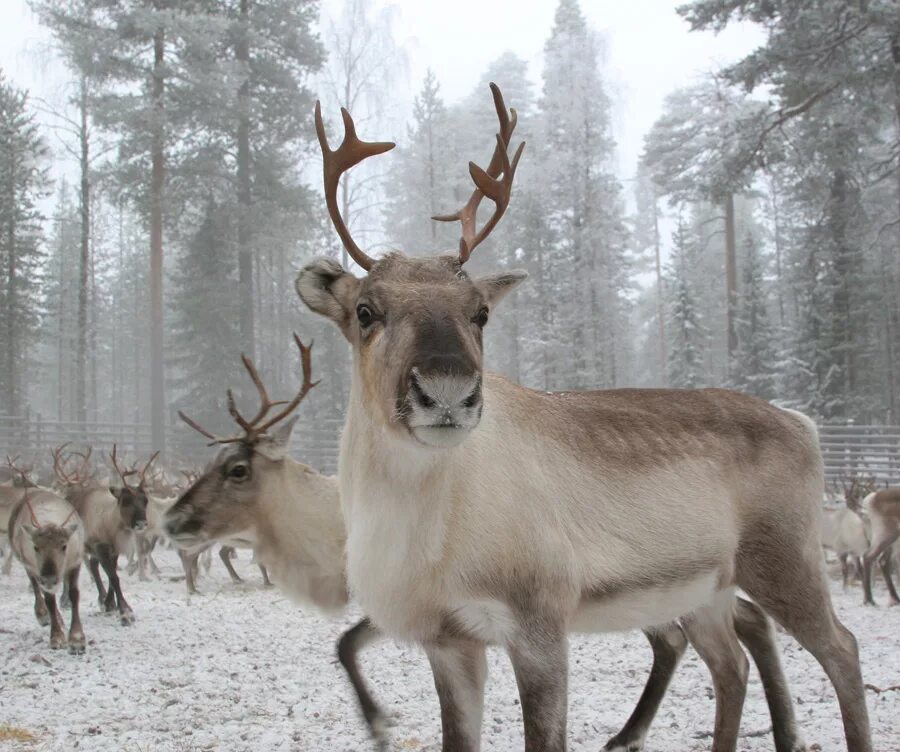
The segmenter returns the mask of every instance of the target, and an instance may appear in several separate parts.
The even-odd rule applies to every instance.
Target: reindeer
[[[84,546],[84,528],[74,507],[56,494],[46,489],[25,486],[23,495],[13,508],[10,518],[8,533],[11,549],[25,568],[35,596],[35,615],[42,626],[51,625],[50,645],[53,650],[67,646],[73,654],[84,654],[86,644],[79,613],[79,589],[78,582]],[[67,638],[63,628],[63,621],[57,605],[56,596],[60,584],[64,584],[71,610],[70,630]]]
[[[345,534],[336,479],[319,474],[284,455],[295,419],[277,418],[282,427],[268,436],[270,425],[261,434],[258,425],[241,418],[229,396],[230,409],[242,431],[237,437],[219,438],[180,412],[182,419],[214,444],[229,445],[241,443],[244,447],[224,450],[170,511],[167,524],[170,536],[191,551],[210,546],[212,541],[240,538],[253,543],[261,561],[272,565],[281,576],[280,587],[300,601],[309,600],[327,612],[344,606],[348,600],[345,575],[331,577],[326,588],[310,588],[310,577],[298,576],[314,563],[327,573],[343,572]],[[367,688],[358,666],[358,655],[364,647],[384,637],[367,617],[339,637],[337,655],[353,686],[362,713],[372,735],[381,746],[386,744],[387,719]],[[777,654],[767,653],[765,617],[751,603],[740,600],[736,606],[742,615],[742,639],[751,651],[760,669],[774,718],[792,718],[792,710]],[[655,658],[654,670],[677,663],[688,644],[677,624],[648,633]],[[631,719],[617,736],[625,742],[646,732],[647,708],[655,708],[662,698],[662,693],[643,697]],[[247,456],[257,484],[247,489],[229,477],[229,463]],[[263,416],[274,406],[250,361],[245,358],[244,363],[259,392]],[[304,360],[304,384],[311,379]],[[276,447],[261,448],[274,440]]]
[[[147,496],[143,486],[146,473],[159,452],[154,454],[140,472],[133,468],[125,470],[118,465],[116,444],[110,458],[121,479],[122,486],[101,487],[91,481],[86,472],[87,461],[73,474],[67,473],[57,451],[54,452],[54,467],[59,481],[66,489],[66,499],[77,509],[85,528],[85,544],[89,559],[89,568],[97,588],[100,605],[108,614],[118,609],[121,625],[133,624],[134,615],[122,592],[117,570],[119,556],[133,545],[133,533],[146,527]],[[102,565],[110,585],[105,588],[99,570]],[[139,474],[139,481],[136,486],[128,483],[127,478]]]
[[[297,395],[273,417],[267,417],[274,407],[283,403],[272,402],[254,364],[244,355],[241,359],[258,392],[261,408],[248,420],[238,411],[232,392],[228,392],[228,410],[241,430],[236,436],[217,437],[180,411],[182,420],[222,449],[203,474],[192,479],[189,487],[168,512],[164,521],[168,535],[180,548],[190,552],[207,549],[214,541],[242,542],[255,548],[260,566],[270,569],[277,586],[297,601],[310,602],[328,613],[343,609],[348,602],[344,563],[345,534],[336,479],[320,474],[286,455],[296,416],[292,415],[312,387],[310,350],[294,335],[301,356],[303,383]],[[355,690],[363,715],[373,735],[384,744],[385,717],[369,692],[357,666],[357,652],[380,635],[365,618],[341,637],[338,654]]]
[[[868,494],[863,500],[862,506],[870,521],[872,530],[870,545],[863,558],[863,584],[865,605],[875,605],[871,585],[871,572],[873,563],[878,559],[890,596],[890,605],[900,605],[900,600],[891,577],[892,555],[892,546],[900,536],[900,488],[885,488]]]
[[[355,244],[339,212],[336,191],[341,174],[364,159],[391,149],[393,144],[361,142],[348,111],[342,110],[345,138],[336,150],[329,148],[319,105],[314,116],[323,156],[326,205],[343,245],[368,276],[359,279],[330,258],[315,259],[300,270],[294,286],[308,308],[334,321],[353,351],[351,389],[339,461],[340,498],[347,529],[347,572],[351,589],[374,622],[391,635],[421,643],[430,660],[440,703],[444,752],[479,749],[487,644],[503,645],[511,658],[522,705],[526,752],[560,752],[566,748],[567,632],[657,627],[677,621],[710,668],[717,696],[713,750],[735,750],[749,667],[736,632],[735,588],[740,588],[798,639],[822,665],[838,694],[849,751],[870,752],[872,747],[856,640],[834,614],[822,561],[819,506],[824,493],[823,466],[815,425],[806,416],[727,390],[620,390],[554,393],[536,392],[484,371],[482,337],[492,311],[527,275],[513,270],[473,279],[464,268],[474,249],[486,238],[507,208],[522,145],[511,158],[507,151],[516,120],[492,85],[501,130],[487,171],[470,162],[475,191],[462,210],[436,219],[461,221],[462,236],[457,254],[415,258],[395,252],[374,260]],[[804,747],[792,720],[775,718],[780,750]],[[496,205],[493,215],[478,230],[476,211],[485,195]],[[658,695],[675,664],[652,676],[645,694]],[[773,653],[770,629],[761,639]]]

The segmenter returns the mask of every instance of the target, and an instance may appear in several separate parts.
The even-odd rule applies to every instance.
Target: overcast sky
[[[643,137],[659,114],[666,94],[721,64],[737,59],[762,42],[761,32],[753,26],[734,27],[719,35],[692,33],[674,10],[679,3],[659,0],[582,0],[582,7],[592,27],[602,33],[608,48],[606,67],[609,89],[615,105],[614,128],[619,148],[619,170],[622,178],[631,177],[641,150]],[[428,66],[436,71],[446,101],[451,102],[470,92],[489,62],[508,49],[529,61],[531,76],[539,90],[543,45],[550,31],[557,0],[441,0],[398,0],[396,34],[399,42],[407,49],[410,66],[408,80],[398,85],[407,102],[419,87]],[[48,33],[38,25],[24,0],[0,0],[0,67],[17,84],[48,100],[60,100],[65,74],[60,65],[47,61]],[[337,10],[344,0],[323,0],[324,13]],[[378,134],[385,139],[403,134]]]

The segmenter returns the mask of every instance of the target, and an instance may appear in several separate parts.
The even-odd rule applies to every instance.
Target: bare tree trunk
[[[76,348],[76,389],[75,400],[76,420],[83,431],[87,420],[86,387],[88,323],[87,324],[89,287],[90,241],[91,202],[89,172],[89,150],[87,82],[83,75],[80,81],[79,106],[80,120],[78,130],[80,149],[79,158],[80,180],[80,248]]]
[[[153,448],[165,453],[165,399],[163,333],[163,197],[165,160],[164,147],[164,81],[163,77],[164,53],[164,29],[159,29],[154,34],[154,61],[152,89],[154,119],[151,152],[150,239],[150,278],[151,318],[150,356],[151,376],[151,437]]]
[[[730,375],[731,361],[738,346],[735,319],[737,304],[737,276],[734,197],[730,192],[724,199],[725,219],[725,241],[726,301],[727,355],[728,361],[726,372]]]
[[[251,200],[250,103],[249,38],[249,0],[240,0],[240,28],[235,47],[235,56],[244,77],[238,91],[237,162],[238,222],[238,257],[240,312],[239,326],[242,350],[253,360],[256,356],[253,297],[253,262],[251,222]]]
[[[660,367],[660,383],[666,386],[668,373],[667,358],[667,350],[665,334],[664,293],[661,259],[661,246],[658,219],[658,211],[656,203],[656,198],[654,193],[653,213],[654,227],[654,241],[655,265],[657,288],[657,315]]]
[[[8,203],[10,215],[7,231],[7,276],[6,303],[7,307],[5,319],[6,328],[5,379],[7,410],[10,415],[18,415],[21,410],[18,381],[18,346],[15,323],[17,307],[17,265],[16,222],[15,165],[11,165],[10,173],[8,177],[9,183]]]

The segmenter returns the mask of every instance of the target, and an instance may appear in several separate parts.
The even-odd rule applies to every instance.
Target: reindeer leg
[[[11,573],[13,554],[12,547],[10,546],[8,551],[6,552],[5,559],[2,570],[2,572],[5,576],[9,576]]]
[[[895,538],[888,537],[883,539],[876,544],[874,543],[866,553],[864,557],[863,581],[864,597],[864,605],[876,605],[872,596],[872,567],[882,554],[890,548]]]
[[[525,752],[566,752],[568,647],[565,629],[556,619],[544,617],[539,612],[527,615],[519,625],[515,639],[509,643],[508,650],[518,687],[524,722]]]
[[[70,571],[66,579],[66,583],[69,596],[69,602],[71,610],[71,618],[68,639],[69,649],[70,653],[77,654],[84,654],[86,643],[80,618],[79,606],[80,594],[78,581],[80,572],[80,566],[79,566]]]
[[[430,662],[441,709],[442,733],[442,752],[477,752],[480,748],[480,737],[483,708],[484,685],[487,673],[485,644],[475,641],[450,638],[424,646]],[[537,748],[525,747],[527,752]],[[552,752],[548,747],[546,752]]]
[[[50,616],[45,602],[44,595],[40,588],[37,578],[33,576],[29,575],[29,579],[35,596],[34,612],[38,622],[42,627],[50,624]]]
[[[892,545],[889,545],[879,559],[879,564],[890,595],[890,606],[900,605],[900,600],[891,577],[892,563]]]
[[[842,587],[843,591],[846,591],[848,587],[849,575],[848,553],[842,553],[838,557],[841,565],[842,581]]]
[[[636,752],[642,749],[644,740],[679,662],[687,646],[687,640],[681,628],[675,623],[643,631],[653,651],[653,661],[651,671],[644,689],[633,712],[621,730],[607,742],[604,748],[607,752]]]
[[[244,582],[236,572],[230,560],[234,550],[231,546],[222,546],[219,550],[219,555],[231,578],[233,583],[238,584]]]
[[[263,565],[258,563],[257,565],[262,575],[264,587],[268,588],[273,587],[273,585],[269,578],[266,567]]]
[[[103,584],[99,569],[100,565],[97,557],[92,554],[89,558],[89,569],[98,591],[98,601],[101,608],[105,608],[107,597],[107,591]]]
[[[716,708],[712,752],[734,752],[736,748],[749,670],[748,660],[742,649],[735,630],[733,610],[733,595],[727,599],[701,608],[681,620],[684,629],[691,643],[706,664],[712,676],[716,700]]]
[[[776,752],[805,752],[807,746],[797,725],[789,687],[781,664],[773,626],[770,620],[758,605],[738,597],[735,610],[735,628],[739,639],[750,653],[761,677],[772,721]]]
[[[368,618],[363,618],[360,622],[342,634],[337,643],[338,658],[346,672],[356,694],[358,702],[368,728],[380,749],[387,749],[386,728],[388,722],[381,709],[371,695],[359,669],[356,656],[363,648],[382,637],[380,630],[372,624]]]
[[[51,632],[50,645],[52,649],[58,649],[66,646],[66,638],[63,625],[63,621],[56,602],[56,596],[51,593],[44,593],[44,600],[48,611],[50,615],[50,620]]]
[[[198,554],[189,554],[179,549],[178,553],[180,558],[185,576],[187,590],[189,595],[193,595],[198,593],[195,583],[196,565]]]
[[[117,603],[121,624],[126,626],[134,623],[134,617],[133,612],[122,594],[120,582],[117,571],[117,561],[118,557],[109,545],[104,545],[101,557],[101,563],[109,579],[110,585],[110,591],[114,593],[115,601]]]

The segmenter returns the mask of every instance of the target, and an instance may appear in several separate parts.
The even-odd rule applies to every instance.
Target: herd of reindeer
[[[0,525],[6,528],[10,551],[28,573],[39,623],[51,626],[50,647],[84,653],[85,639],[79,615],[79,572],[86,561],[102,607],[128,625],[135,619],[118,574],[118,559],[126,555],[143,577],[156,570],[153,547],[166,540],[179,550],[187,586],[193,592],[200,558],[216,543],[233,579],[232,548],[251,548],[264,578],[298,600],[334,613],[355,599],[369,615],[339,637],[337,649],[372,735],[385,745],[386,717],[367,689],[356,658],[360,650],[384,634],[419,643],[430,663],[440,704],[444,752],[479,750],[487,645],[501,645],[510,656],[520,693],[526,752],[561,752],[566,749],[567,633],[641,628],[653,650],[653,668],[638,705],[606,750],[639,750],[685,648],[691,643],[711,671],[716,697],[713,751],[735,750],[749,668],[745,647],[763,678],[777,752],[806,750],[778,655],[772,619],[780,623],[822,664],[837,693],[849,751],[870,752],[872,747],[856,640],[833,613],[821,545],[832,547],[841,562],[845,588],[857,565],[867,605],[872,603],[872,569],[879,564],[893,604],[900,602],[891,577],[892,545],[900,535],[900,489],[845,487],[846,505],[823,512],[824,474],[815,426],[806,416],[725,390],[624,390],[558,393],[534,392],[483,370],[482,332],[494,307],[526,276],[514,271],[472,278],[463,266],[505,212],[523,145],[508,153],[517,118],[491,84],[500,127],[488,169],[469,163],[475,190],[462,210],[435,219],[463,224],[458,254],[418,257],[394,253],[373,260],[353,241],[335,199],[341,173],[394,145],[361,141],[347,110],[342,111],[345,135],[337,150],[329,147],[319,105],[314,116],[323,156],[326,203],[336,231],[365,277],[354,276],[329,257],[313,260],[298,273],[295,290],[308,308],[336,323],[353,350],[351,389],[337,477],[323,475],[288,455],[297,409],[313,387],[311,350],[295,335],[303,384],[289,401],[273,401],[251,359],[241,357],[260,399],[255,415],[244,415],[229,391],[227,408],[238,429],[232,436],[218,436],[182,413],[182,419],[218,449],[203,472],[183,471],[180,484],[153,462],[126,464],[111,447],[109,471],[93,465],[91,450],[52,449],[52,476],[42,478],[10,457],[6,480],[0,486]],[[492,216],[477,230],[477,210],[485,196],[496,205]],[[67,635],[59,609],[66,602],[72,611]]]

